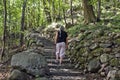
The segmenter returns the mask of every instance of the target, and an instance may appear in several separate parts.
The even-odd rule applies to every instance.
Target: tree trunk
[[[47,21],[48,22],[52,22],[52,18],[50,13],[50,9],[46,6],[46,2],[47,1],[43,0],[44,11]]]
[[[65,13],[65,9],[63,7],[63,15],[65,23],[66,27],[67,25],[66,17]]]
[[[67,25],[66,14],[65,15],[66,11],[64,7],[62,7],[63,12],[63,16],[65,24],[66,27]],[[62,0],[65,4],[66,2],[65,1],[67,0]]]
[[[74,23],[73,18],[73,7],[72,6],[73,0],[70,0],[70,5],[71,9],[70,7],[71,16],[72,24]]]
[[[39,0],[38,5],[38,12],[37,16],[38,14],[37,19],[37,27],[40,27],[40,4],[41,4]]]
[[[89,0],[81,0],[83,1],[83,5],[84,15],[84,23],[87,24],[92,22],[95,23],[96,21],[96,17],[93,10],[93,6],[89,4]]]
[[[25,15],[25,11],[27,0],[24,0],[22,10],[21,25],[21,29],[20,40],[20,46],[22,46],[24,41],[24,32],[23,34],[24,30],[24,25]]]
[[[51,17],[52,15],[51,19],[52,17],[52,22],[55,21],[57,21],[54,19],[56,19],[55,15],[56,17],[55,10],[55,4],[54,0],[52,0],[52,12],[51,10],[52,14]]]
[[[4,26],[3,39],[3,45],[1,55],[1,60],[2,58],[5,54],[4,52],[5,52],[6,39],[7,26],[6,24],[7,22],[7,11],[6,0],[3,0],[4,8]]]
[[[8,43],[8,48],[11,47],[12,42],[10,41],[12,41],[11,38],[11,26],[12,28],[11,23],[11,14],[10,10],[11,12],[10,7],[11,9],[10,4],[10,0],[9,1],[9,5],[8,9],[9,7],[8,14],[8,18],[9,16],[8,21],[8,23],[9,27],[7,37],[8,35],[8,39],[11,39],[7,41]]]
[[[60,11],[61,13],[60,9],[61,5],[60,7],[60,0],[59,1],[59,12],[58,19],[62,19],[60,18],[61,14]]]
[[[117,1],[115,0],[113,0],[114,5],[113,3],[114,10],[113,8],[113,14],[116,15],[117,10],[116,9],[117,5]]]
[[[101,11],[101,0],[98,0],[98,8],[97,17],[97,21],[100,21]]]

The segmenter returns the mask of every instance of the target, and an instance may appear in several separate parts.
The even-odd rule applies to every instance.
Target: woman
[[[63,59],[63,58],[65,55],[65,51],[68,46],[68,42],[67,38],[68,36],[66,32],[64,31],[64,27],[62,26],[60,26],[60,30],[57,31],[55,37],[56,51],[56,61],[58,64],[58,61],[61,66]],[[60,58],[60,59],[59,60],[59,58]]]

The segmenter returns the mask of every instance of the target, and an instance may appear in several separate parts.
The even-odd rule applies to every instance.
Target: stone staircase
[[[59,66],[59,65],[55,63],[55,48],[52,46],[51,45],[48,49],[48,46],[45,50],[45,55],[48,65],[50,72],[50,76],[49,80],[86,80],[86,79],[82,72],[79,71],[74,69],[73,65],[74,67],[74,65],[70,63],[69,58],[66,57],[68,56],[65,57],[61,66]]]

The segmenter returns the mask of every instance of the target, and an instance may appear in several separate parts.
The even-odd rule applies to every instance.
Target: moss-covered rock
[[[97,72],[100,68],[100,63],[98,59],[94,59],[90,61],[88,65],[88,71],[93,72]]]
[[[103,54],[103,48],[98,48],[94,50],[90,53],[94,56],[101,56],[99,55]]]
[[[114,58],[110,60],[110,65],[113,66],[119,66],[120,65],[119,60],[120,59]]]
[[[100,56],[100,60],[103,64],[104,63],[108,62],[110,58],[109,55],[110,54],[103,54]]]
[[[120,45],[120,38],[119,38],[115,40],[115,43]]]

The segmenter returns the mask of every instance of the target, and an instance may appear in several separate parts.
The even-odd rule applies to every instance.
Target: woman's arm
[[[68,47],[68,38],[66,38],[66,50]]]
[[[55,45],[57,43],[57,39],[58,33],[56,30],[54,41]]]

